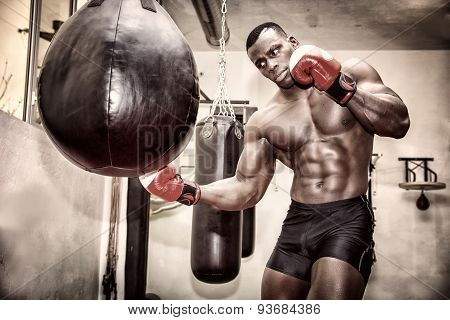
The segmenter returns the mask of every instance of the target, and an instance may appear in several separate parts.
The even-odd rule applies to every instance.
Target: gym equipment
[[[251,207],[243,210],[243,220],[242,243],[242,257],[244,258],[248,257],[252,255],[254,251],[255,245],[255,207]]]
[[[196,278],[207,283],[223,283],[231,281],[238,275],[240,267],[242,247],[242,211],[223,211],[209,205],[198,203],[193,209],[191,248],[191,269]],[[196,143],[195,182],[202,185],[233,176],[241,153],[243,141],[242,136],[243,127],[239,122],[228,116],[220,115],[203,119],[196,125],[195,137]]]
[[[198,109],[199,91],[196,65],[191,51],[182,34],[165,10],[155,0],[91,0],[66,21],[55,35],[46,54],[39,81],[38,99],[40,115],[46,132],[55,145],[67,159],[85,170],[102,175],[135,177],[159,169],[174,160],[184,149],[192,136]]]
[[[430,206],[430,202],[425,195],[424,190],[437,190],[446,188],[446,184],[438,181],[437,173],[430,169],[428,162],[430,161],[434,161],[434,158],[427,158],[423,157],[415,158],[408,158],[404,157],[402,158],[398,158],[399,161],[405,161],[405,182],[399,184],[399,187],[406,190],[420,190],[421,194],[417,200],[416,205],[418,209],[423,211],[428,209]],[[416,181],[416,174],[415,170],[422,167],[424,176],[424,181]],[[411,169],[410,165],[415,165]]]

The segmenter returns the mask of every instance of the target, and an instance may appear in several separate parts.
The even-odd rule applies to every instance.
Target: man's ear
[[[293,36],[289,36],[288,39],[289,43],[291,44],[294,49],[295,49],[300,45],[296,38]]]

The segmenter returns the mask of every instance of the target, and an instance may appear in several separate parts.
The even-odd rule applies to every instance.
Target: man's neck
[[[279,87],[279,93],[277,94],[281,100],[282,99],[285,102],[293,101],[307,98],[311,95],[315,88],[311,87],[302,87],[295,85],[290,88],[287,88],[289,89]]]

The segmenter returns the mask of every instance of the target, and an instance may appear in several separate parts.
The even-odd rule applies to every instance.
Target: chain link
[[[219,108],[219,115],[229,116],[236,120],[233,106],[231,104],[226,86],[226,53],[225,49],[226,23],[226,17],[227,9],[226,0],[223,0],[221,8],[222,17],[221,32],[222,32],[221,37],[219,41],[220,46],[219,57],[219,61],[218,65],[219,67],[218,74],[219,80],[218,85],[212,107],[210,111],[210,116],[213,117],[216,108]]]

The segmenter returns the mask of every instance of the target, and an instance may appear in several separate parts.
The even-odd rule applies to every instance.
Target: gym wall
[[[85,172],[70,163],[57,151],[41,128],[30,125],[0,111],[0,299],[97,299],[98,295],[100,275],[101,242],[105,188],[111,187],[106,178]]]

